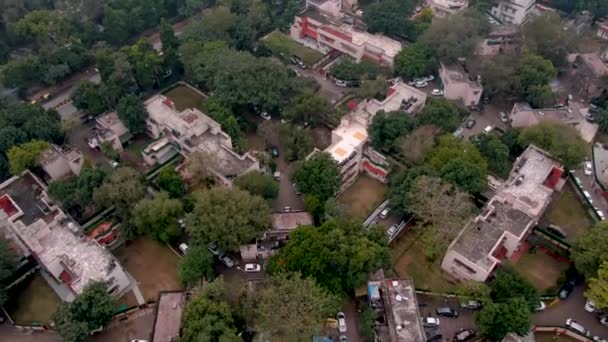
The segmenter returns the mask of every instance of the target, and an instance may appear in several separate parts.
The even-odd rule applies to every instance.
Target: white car
[[[593,167],[591,162],[589,161],[588,161],[584,163],[584,171],[585,175],[589,176],[592,175],[593,171]]]
[[[539,301],[539,302],[535,307],[535,311],[541,311],[545,310],[547,306],[543,301]]]
[[[264,111],[265,112],[261,112],[260,115],[264,120],[271,120],[271,116],[266,112]]]
[[[225,264],[228,268],[232,268],[236,265],[235,264],[234,260],[227,255],[223,255],[219,257],[220,261]]]
[[[439,89],[434,89],[431,91],[431,95],[436,96],[442,96],[444,95],[444,91]]]
[[[429,85],[428,84],[426,81],[416,81],[414,84],[415,87],[418,88],[423,88]]]
[[[186,243],[181,243],[179,246],[180,251],[184,254],[187,254],[189,247]]]
[[[115,160],[111,160],[109,163],[112,168],[117,168],[119,165],[120,164],[116,161]]]
[[[583,191],[583,193],[586,198],[590,204],[594,204],[593,203],[590,193],[587,191]]]
[[[380,218],[382,219],[386,219],[388,216],[390,212],[390,208],[385,208],[380,214]]]
[[[423,80],[427,82],[433,81],[434,80],[434,76],[433,75],[429,75],[429,76],[422,77],[422,81]]]
[[[345,87],[343,88],[347,87],[347,82],[342,80],[336,80],[335,82],[336,86],[341,87]]]
[[[590,332],[579,323],[572,319],[573,318],[568,318],[566,321],[566,325],[569,329],[574,331],[582,335],[587,337],[591,337],[591,336]]]
[[[499,117],[500,119],[503,123],[507,123],[508,121],[508,117],[506,113],[504,112],[499,112]]]
[[[403,82],[402,78],[400,77],[395,77],[395,78],[388,80],[388,83],[392,85],[395,85]]]
[[[386,232],[386,234],[390,237],[391,237],[396,233],[398,226],[397,224],[393,224]]]
[[[363,10],[360,9],[355,12],[357,14],[355,15],[362,16],[363,16],[363,12],[364,14]]]
[[[584,307],[585,311],[592,313],[596,311],[596,307],[594,302],[591,300],[587,300]]]
[[[428,327],[438,327],[440,324],[440,322],[438,318],[432,317],[423,317],[422,322],[423,320],[423,326]]]
[[[246,263],[245,266],[244,271],[247,272],[258,272],[261,270],[261,266],[259,264],[251,263]]]
[[[346,323],[345,320],[345,314],[342,312],[338,312],[336,316],[337,320],[338,320],[339,330],[340,333],[346,333],[347,329]]]

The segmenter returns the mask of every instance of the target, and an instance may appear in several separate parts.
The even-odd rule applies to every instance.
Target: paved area
[[[343,306],[342,311],[345,315],[346,319],[346,323],[347,329],[346,334],[348,341],[352,341],[356,342],[365,340],[360,334],[360,325],[359,314],[356,301],[353,299],[351,299]]]
[[[434,317],[439,318],[441,330],[442,330],[444,339],[447,341],[451,339],[457,331],[463,328],[474,328],[474,322],[473,315],[474,311],[468,310],[461,310],[457,299],[438,296],[418,294],[417,297],[420,309],[420,313],[422,317]],[[454,308],[459,312],[459,316],[456,318],[443,317],[436,314],[436,309],[443,306],[448,306]]]
[[[487,104],[482,112],[471,112],[470,118],[474,119],[477,123],[470,129],[464,127],[468,118],[462,126],[463,128],[463,136],[468,139],[472,136],[480,134],[487,126],[498,127],[504,130],[508,128],[506,124],[500,121],[498,113],[502,111],[509,113],[512,107],[501,105]]]
[[[88,144],[88,140],[94,136],[92,131],[95,126],[95,120],[90,121],[82,124],[77,127],[69,134],[68,139],[68,143],[74,146],[80,150],[91,163],[98,167],[101,166],[105,167],[109,166],[109,161],[99,150],[95,149],[91,149]]]
[[[153,307],[151,307],[137,311],[124,318],[117,318],[111,323],[101,332],[94,335],[89,338],[88,341],[93,342],[127,342],[136,339],[150,340],[153,328],[155,311]]]
[[[53,331],[37,332],[23,332],[15,328],[9,323],[0,324],[0,341],[21,342],[60,342],[61,338]]]
[[[574,171],[575,176],[579,178],[582,184],[583,191],[588,191],[592,198],[594,207],[599,208],[604,214],[608,213],[608,201],[601,195],[602,189],[596,184],[594,175],[585,175],[582,165],[581,167],[575,170]],[[586,202],[581,200],[587,208]]]

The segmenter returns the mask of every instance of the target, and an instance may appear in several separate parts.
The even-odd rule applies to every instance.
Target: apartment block
[[[500,0],[491,10],[491,14],[501,21],[504,24],[509,24],[520,25],[526,21],[534,9],[536,0]]]

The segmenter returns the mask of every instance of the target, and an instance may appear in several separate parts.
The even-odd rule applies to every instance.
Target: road
[[[582,188],[590,194],[593,202],[593,206],[598,208],[606,215],[608,212],[608,201],[601,195],[602,191],[595,181],[594,175],[585,175],[582,167],[574,171],[574,175],[580,179],[582,186]],[[581,198],[583,205],[587,207],[587,203]]]

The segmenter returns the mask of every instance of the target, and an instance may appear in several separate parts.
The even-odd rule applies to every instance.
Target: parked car
[[[118,162],[114,160],[110,160],[110,162],[109,163],[112,168],[116,168],[120,165],[119,164]]]
[[[483,131],[484,134],[489,134],[493,129],[493,127],[491,126],[486,126]]]
[[[589,161],[588,161],[584,163],[584,174],[588,176],[591,176],[593,172],[593,167],[591,162]]]
[[[476,122],[476,120],[472,119],[470,119],[466,122],[465,127],[469,129],[470,129],[475,126]]]
[[[482,305],[480,301],[474,300],[468,300],[466,301],[461,303],[461,308],[465,309],[474,310],[480,310],[482,307]]]
[[[264,111],[260,113],[260,116],[265,120],[271,120],[271,116],[266,112]]]
[[[381,213],[380,214],[380,218],[382,219],[386,219],[390,213],[390,208],[386,207],[388,208],[383,209]]]
[[[608,326],[608,316],[602,316],[600,319],[600,323],[603,325]]]
[[[459,316],[458,312],[454,309],[450,307],[440,307],[436,309],[436,311],[437,315],[446,317],[450,317],[455,318]]]
[[[235,264],[234,260],[227,255],[223,255],[219,257],[220,261],[229,268],[233,268],[235,265]]]
[[[394,85],[404,82],[403,81],[401,77],[394,77],[396,78],[389,79],[388,82],[389,84]]]
[[[187,254],[189,247],[186,243],[181,243],[178,247],[183,254]]]
[[[587,337],[591,337],[591,336],[590,332],[579,323],[571,318],[566,319],[566,325],[569,329],[582,335]]]
[[[279,150],[277,146],[272,146],[271,149],[272,156],[276,158],[277,157],[279,156]]]
[[[539,301],[537,305],[535,307],[535,311],[543,311],[545,310],[547,306],[546,305],[543,301]]]
[[[338,320],[339,330],[340,333],[346,333],[347,329],[346,323],[345,320],[345,314],[342,312],[338,312],[336,316],[337,320]]]
[[[472,329],[460,329],[454,336],[454,337],[453,341],[460,342],[464,342],[472,339],[476,336],[476,332]]]
[[[280,181],[281,174],[280,171],[275,171],[273,175],[275,180],[278,181]]]
[[[427,82],[433,81],[434,80],[434,76],[432,75],[427,75],[429,76],[425,76],[421,78],[423,80]]]
[[[221,253],[221,252],[214,243],[210,243],[208,246],[208,250],[215,256],[219,256]]]
[[[418,88],[423,88],[429,85],[428,84],[426,81],[416,81],[414,84],[415,87]]]
[[[261,266],[259,264],[255,263],[246,263],[245,266],[244,271],[247,272],[258,272],[261,270]]]
[[[336,86],[341,87],[345,87],[343,88],[347,87],[348,83],[346,81],[340,80],[336,80],[335,82]]]
[[[360,9],[355,12],[357,16],[363,16],[363,12],[364,14],[363,10]]]
[[[390,237],[392,237],[396,232],[398,228],[398,226],[397,224],[393,224],[386,232],[386,234]]]
[[[588,299],[586,302],[584,307],[585,311],[592,313],[596,311],[597,309],[594,302],[593,301]]]
[[[508,121],[508,117],[506,113],[501,111],[500,113],[499,111],[499,116],[500,120],[504,123],[507,123]]]
[[[558,293],[558,297],[563,300],[567,298],[573,291],[575,286],[573,281],[567,281],[567,282],[563,284]]]
[[[428,327],[438,327],[440,324],[440,322],[438,318],[432,317],[423,317],[422,322],[423,322],[423,326]]]
[[[342,342],[347,342],[348,340],[346,335],[340,335],[339,337],[339,341]]]
[[[436,96],[442,96],[444,95],[444,91],[440,89],[434,89],[431,91],[431,95]]]
[[[561,227],[554,224],[550,224],[547,226],[547,230],[557,236],[564,239],[567,237],[567,234]]]

